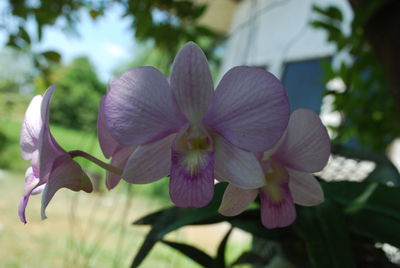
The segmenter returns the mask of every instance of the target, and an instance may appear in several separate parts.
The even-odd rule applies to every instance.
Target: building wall
[[[243,0],[237,7],[232,22],[226,45],[226,49],[221,70],[222,74],[232,67],[238,65],[248,65],[264,67],[279,77],[281,76],[284,62],[289,62],[331,56],[334,52],[334,47],[326,41],[326,35],[323,30],[315,29],[308,24],[318,15],[312,11],[312,5],[325,6],[334,5],[339,6],[343,13],[345,22],[344,30],[349,32],[352,16],[352,12],[347,0]]]

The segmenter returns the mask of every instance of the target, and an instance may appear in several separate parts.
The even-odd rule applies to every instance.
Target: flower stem
[[[120,169],[116,167],[106,163],[91,155],[83,151],[78,150],[74,150],[68,152],[71,157],[71,158],[80,157],[84,158],[107,170],[118,175],[122,175],[123,171]]]

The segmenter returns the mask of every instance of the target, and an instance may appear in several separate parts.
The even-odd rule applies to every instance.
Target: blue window
[[[291,112],[299,108],[305,108],[310,109],[319,114],[322,101],[322,94],[325,89],[325,85],[323,81],[324,73],[322,66],[322,61],[328,59],[317,59],[286,63],[282,77],[282,81],[287,91],[291,107]]]

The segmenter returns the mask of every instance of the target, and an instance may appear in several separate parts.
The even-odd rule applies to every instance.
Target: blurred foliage
[[[43,90],[50,86],[47,82],[58,85],[56,92],[51,104],[52,109],[50,121],[54,123],[68,128],[94,132],[96,128],[98,105],[103,94],[104,96],[106,86],[101,83],[96,74],[94,66],[90,62],[88,58],[84,57],[80,57],[75,59],[69,64],[65,66],[60,66],[54,69],[48,77],[48,82],[39,77],[36,82],[36,88]]]
[[[61,0],[57,1],[49,0],[34,1],[24,0],[7,0],[5,6],[5,12],[10,18],[3,20],[0,29],[6,33],[8,37],[7,45],[31,53],[35,65],[45,78],[49,75],[50,64],[60,62],[61,56],[57,51],[32,51],[33,44],[41,41],[45,28],[49,26],[55,27],[72,32],[78,32],[77,27],[80,17],[80,12],[87,12],[94,20],[103,16],[107,10],[114,5],[120,6],[123,10],[123,16],[132,18],[132,29],[133,37],[140,41],[151,41],[158,50],[172,58],[183,44],[189,41],[193,41],[201,45],[206,54],[211,61],[217,60],[214,56],[215,49],[222,41],[222,36],[208,28],[200,25],[196,22],[206,10],[206,5],[190,0],[139,0],[135,1],[119,0],[105,0],[99,1],[89,0]],[[26,26],[28,22],[32,22],[36,29],[29,32]]]
[[[380,152],[384,152],[387,147],[395,138],[400,136],[400,124],[396,124],[398,117],[396,113],[396,103],[389,89],[388,79],[381,64],[377,61],[376,57],[366,39],[362,23],[382,5],[377,0],[376,5],[371,5],[369,12],[359,13],[355,16],[349,33],[345,33],[342,10],[334,6],[323,8],[315,6],[314,11],[319,14],[320,18],[312,22],[313,26],[326,31],[328,40],[336,46],[336,55],[340,55],[343,60],[339,62],[333,61],[324,65],[325,73],[325,83],[335,78],[339,78],[343,81],[345,86],[344,91],[328,90],[327,94],[334,95],[334,110],[342,113],[343,119],[342,124],[336,128],[337,134],[336,141],[344,142],[355,139],[364,149]]]
[[[396,187],[389,187],[367,180],[361,183],[355,182],[338,182],[330,183],[322,182],[326,200],[323,204],[315,207],[297,207],[298,216],[295,223],[289,227],[273,229],[267,229],[261,225],[259,208],[250,209],[235,217],[225,217],[219,214],[217,210],[227,183],[217,183],[214,199],[208,206],[201,208],[186,208],[170,207],[148,215],[134,222],[135,225],[150,225],[151,228],[140,249],[133,260],[132,267],[138,267],[157,243],[161,242],[177,250],[204,267],[231,267],[241,264],[261,264],[266,265],[272,263],[275,258],[285,259],[288,267],[341,267],[399,267],[388,260],[383,251],[376,246],[376,242],[387,243],[400,248],[400,237],[398,231],[400,227],[400,189]],[[214,224],[221,222],[229,222],[233,228],[238,228],[250,233],[257,238],[275,242],[279,250],[271,250],[262,255],[252,251],[246,251],[230,264],[226,263],[224,258],[226,245],[231,231],[227,233],[219,246],[215,256],[211,256],[203,251],[191,245],[163,240],[167,234],[179,228],[189,225],[199,225]],[[276,264],[270,267],[282,267]]]

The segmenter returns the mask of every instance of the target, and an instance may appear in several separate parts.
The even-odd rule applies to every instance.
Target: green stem
[[[107,170],[118,175],[122,175],[123,172],[124,171],[116,167],[106,163],[91,155],[83,151],[78,150],[74,150],[68,152],[71,157],[71,158],[80,157],[84,158]]]

